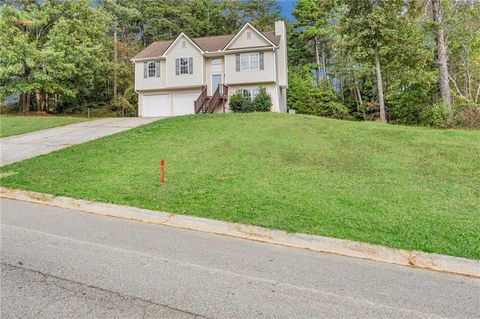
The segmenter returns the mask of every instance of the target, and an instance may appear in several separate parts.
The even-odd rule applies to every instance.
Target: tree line
[[[384,122],[431,125],[442,127],[461,126],[480,127],[480,2],[472,0],[298,0],[293,14],[297,20],[290,32],[290,85],[289,105],[306,113],[330,116],[339,118],[378,119]]]
[[[478,0],[298,0],[293,11],[294,21],[287,23],[288,37],[289,74],[288,107],[302,113],[356,120],[380,120],[385,122],[446,127],[458,125],[474,127],[480,123],[480,8]],[[235,33],[247,21],[261,30],[272,30],[275,20],[281,19],[279,2],[272,0],[101,0],[93,2],[86,0],[1,0],[0,17],[0,101],[14,94],[19,95],[18,111],[52,111],[58,113],[83,113],[90,107],[96,113],[135,115],[137,96],[134,89],[134,68],[130,59],[153,41],[174,39],[181,31],[193,37],[210,36]]]

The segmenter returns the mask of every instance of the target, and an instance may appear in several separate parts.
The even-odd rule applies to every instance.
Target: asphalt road
[[[78,144],[123,131],[145,124],[158,120],[160,118],[147,118],[132,117],[128,118],[108,118],[89,121],[62,126],[0,139],[0,165],[6,165],[43,154],[49,153],[76,144]]]
[[[91,215],[77,211],[44,206],[23,202],[1,199],[1,318],[267,318],[478,318],[480,313],[480,280],[464,277],[285,247],[113,218]]]

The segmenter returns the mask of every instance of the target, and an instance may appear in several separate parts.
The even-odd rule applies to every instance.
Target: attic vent
[[[186,40],[182,40],[182,48],[186,48]]]
[[[247,39],[251,39],[251,31],[247,31]]]

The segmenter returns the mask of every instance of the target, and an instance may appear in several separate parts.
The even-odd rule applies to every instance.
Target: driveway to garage
[[[135,118],[107,118],[89,121],[58,127],[43,130],[20,135],[3,138],[0,139],[0,166],[2,166],[65,148],[72,145],[79,144],[124,131],[146,124],[153,122],[162,118]]]

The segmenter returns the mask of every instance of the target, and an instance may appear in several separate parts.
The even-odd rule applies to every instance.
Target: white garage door
[[[175,105],[174,109],[175,115],[179,115],[192,114],[194,113],[194,101],[198,98],[200,93],[198,92],[191,92],[187,93],[175,93]]]
[[[142,116],[146,117],[167,116],[171,116],[170,95],[168,94],[160,94],[158,95],[143,95],[142,100]]]

